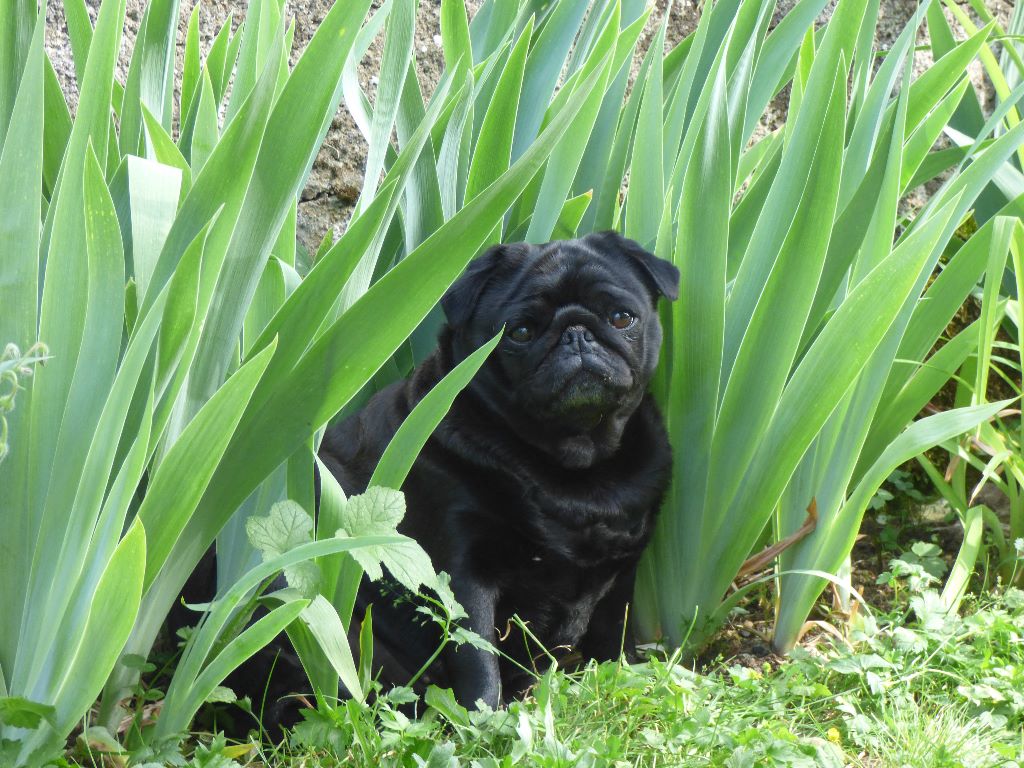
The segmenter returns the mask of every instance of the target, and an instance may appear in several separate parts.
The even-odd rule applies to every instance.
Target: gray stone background
[[[300,202],[298,222],[299,238],[306,247],[313,250],[329,229],[340,235],[361,187],[366,142],[342,105],[335,117]],[[440,0],[419,0],[415,48],[422,89],[428,94],[438,80],[443,66],[439,22]],[[60,2],[50,2],[48,10],[47,49],[63,85],[72,111],[77,100],[73,61]],[[200,39],[204,55],[219,28],[229,19],[234,28],[245,17],[245,0],[206,0],[200,6]],[[286,9],[296,20],[295,44],[292,53],[293,63],[331,6],[334,0],[290,0]],[[916,0],[881,0],[875,47],[887,48],[895,39],[917,7]],[[679,41],[695,28],[701,7],[684,0],[674,3],[669,17],[669,44]],[[123,80],[146,0],[128,0],[125,37],[119,65],[119,77]],[[359,67],[362,85],[372,100],[383,41],[378,38]],[[786,98],[785,92],[770,105],[763,121],[764,129],[773,129],[785,118]],[[656,0],[653,14],[638,47],[645,51],[657,26],[664,17],[667,0]],[[181,0],[177,60],[180,68],[187,22],[196,0]],[[987,6],[1005,28],[1013,8],[1013,0],[987,0]],[[971,69],[972,79],[990,109],[993,95],[977,61]],[[929,52],[918,52],[915,67],[920,73],[931,63]],[[780,0],[774,23],[794,4],[794,0]],[[100,0],[85,0],[94,23]],[[480,6],[480,0],[467,0],[471,15]],[[945,11],[959,37],[963,34],[948,10]],[[822,15],[822,21],[828,18],[834,5],[833,0]],[[962,8],[973,15],[968,4],[962,3]],[[920,43],[926,42],[922,29]]]

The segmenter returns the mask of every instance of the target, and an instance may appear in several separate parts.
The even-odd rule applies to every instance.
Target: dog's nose
[[[561,343],[568,345],[576,344],[580,345],[584,342],[588,343],[594,341],[593,333],[583,325],[574,325],[565,329],[561,337]]]

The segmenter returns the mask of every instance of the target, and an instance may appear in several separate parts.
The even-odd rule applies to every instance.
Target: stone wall
[[[335,117],[302,197],[299,210],[299,237],[307,248],[314,248],[327,230],[342,231],[361,186],[366,143],[343,106]],[[443,66],[439,32],[440,0],[420,0],[417,21],[415,49],[422,87],[426,93],[436,84]],[[47,47],[73,111],[77,102],[73,63],[60,2],[49,3]],[[212,42],[214,35],[227,20],[235,27],[244,16],[246,4],[243,0],[208,0],[200,6],[200,36],[204,54]],[[286,7],[296,20],[295,48],[292,53],[293,60],[303,48],[333,3],[329,0],[291,0]],[[916,0],[881,0],[875,45],[882,48],[891,44],[918,6]],[[669,24],[669,42],[676,42],[694,29],[700,12],[699,6],[684,0],[673,4]],[[125,41],[118,74],[123,81],[130,50],[140,23],[146,0],[128,0]],[[383,40],[377,39],[359,68],[364,88],[372,99]],[[177,57],[180,65],[187,22],[196,0],[182,0]],[[785,98],[779,98],[770,106],[764,122],[766,128],[774,128],[785,117]],[[649,45],[657,22],[663,18],[667,0],[657,0],[652,20],[640,42],[641,50]],[[989,0],[988,5],[1005,27],[1013,8],[1012,0]],[[971,77],[990,101],[991,89],[976,62]],[[793,5],[794,0],[780,0],[775,22]],[[923,51],[917,56],[916,69],[923,70],[930,62],[930,56]],[[100,0],[85,0],[94,21]],[[481,0],[468,0],[471,13],[479,6]],[[834,0],[822,15],[825,20],[834,6]]]

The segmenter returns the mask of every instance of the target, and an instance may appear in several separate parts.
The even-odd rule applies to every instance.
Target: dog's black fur
[[[450,573],[453,593],[469,614],[465,624],[514,661],[466,645],[447,647],[418,683],[451,687],[464,706],[481,700],[493,708],[525,691],[537,646],[529,646],[520,631],[506,632],[516,614],[545,648],[603,660],[634,652],[625,624],[638,561],[651,533],[670,475],[670,449],[662,419],[647,387],[657,364],[662,335],[657,308],[659,297],[678,298],[678,269],[615,232],[537,246],[519,244],[496,246],[475,260],[441,300],[447,320],[436,351],[405,380],[381,390],[359,412],[327,432],[319,455],[349,496],[364,491],[387,444],[410,411],[445,374],[504,327],[505,336],[423,448],[403,485],[408,511],[398,530],[414,538],[429,554],[436,570]],[[393,586],[364,580],[357,602],[356,620],[373,605],[374,667],[385,683],[406,684],[443,640],[438,626],[415,613],[415,604]],[[300,689],[305,678],[284,639],[277,648],[265,649],[227,682],[258,697],[272,667],[264,724],[295,722],[296,700],[277,698]],[[212,584],[211,556],[192,581],[191,600],[208,599],[211,589],[195,590],[196,579]],[[627,328],[612,327],[611,316],[624,310],[635,319]],[[533,335],[530,341],[515,340],[524,326]]]
[[[522,244],[497,246],[474,261],[441,301],[448,320],[437,349],[409,378],[377,393],[362,410],[327,433],[319,455],[348,494],[362,492],[386,446],[411,409],[448,371],[504,327],[505,337],[435,431],[416,461],[404,485],[408,509],[399,531],[414,538],[429,554],[436,569],[451,574],[453,592],[468,613],[467,625],[525,668],[533,665],[521,632],[504,633],[516,613],[547,649],[571,648],[588,658],[609,659],[633,648],[623,624],[632,595],[637,562],[648,539],[669,478],[670,449],[661,417],[646,388],[657,364],[662,335],[657,310],[659,296],[678,297],[678,270],[612,231],[538,246]],[[358,605],[372,604],[375,644],[385,680],[403,684],[427,659],[441,641],[436,626],[414,622],[410,603],[380,598],[380,586],[366,583]],[[453,691],[467,707],[480,699],[492,707],[524,691],[530,679],[513,663],[467,645],[446,648],[425,679]],[[614,328],[609,317],[624,310],[635,319],[628,328]],[[530,341],[516,341],[515,329],[526,328],[533,334]]]

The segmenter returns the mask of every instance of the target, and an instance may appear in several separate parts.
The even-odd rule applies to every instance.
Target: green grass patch
[[[371,766],[467,768],[658,766],[924,768],[989,768],[1024,764],[1024,592],[1015,589],[965,605],[964,616],[945,616],[935,592],[906,590],[911,597],[885,614],[860,613],[845,640],[821,633],[797,648],[785,662],[768,655],[758,664],[753,653],[714,660],[701,670],[653,657],[641,664],[603,663],[572,673],[552,669],[541,676],[530,697],[499,711],[468,711],[457,704],[449,692],[431,689],[423,702],[406,689],[394,689],[371,704],[323,702],[274,749],[251,744],[230,744],[221,737],[194,748],[188,758],[179,753],[136,755],[134,764],[147,764],[146,759],[198,768]],[[82,765],[100,765],[97,752]]]

